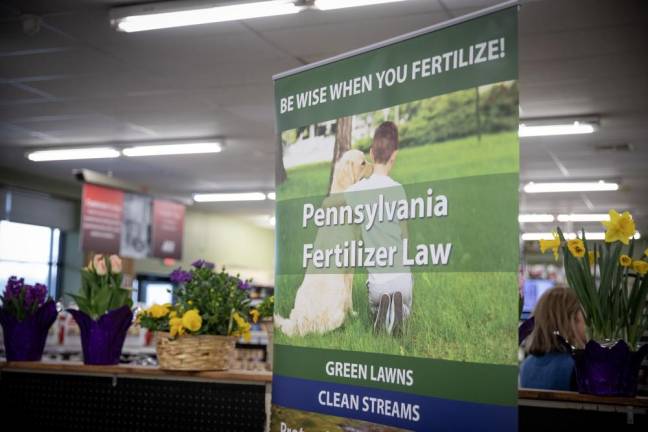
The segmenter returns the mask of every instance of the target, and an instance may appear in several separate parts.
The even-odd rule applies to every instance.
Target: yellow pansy
[[[252,309],[250,312],[250,314],[254,323],[257,323],[259,319],[260,315],[259,311],[256,309]]]
[[[182,318],[176,317],[175,318],[171,318],[169,322],[170,328],[170,333],[171,337],[174,337],[179,335],[183,335],[185,331],[185,329],[183,325]]]
[[[192,309],[184,313],[182,317],[182,323],[185,328],[193,332],[197,331],[201,328],[202,324],[202,317],[197,309]]]
[[[632,263],[632,258],[627,255],[621,255],[619,258],[619,262],[621,266],[625,267],[629,267]]]
[[[165,305],[161,305],[155,304],[149,308],[148,313],[152,318],[158,319],[164,317],[169,314],[169,309],[170,308]]]
[[[632,266],[633,270],[637,272],[639,275],[644,276],[648,271],[648,262],[642,260],[632,261]]]
[[[236,311],[232,316],[237,325],[238,330],[232,333],[233,335],[238,336],[242,336],[247,343],[251,339],[251,335],[250,331],[251,325],[239,314]]]
[[[553,235],[553,239],[549,240],[540,240],[540,247],[542,254],[549,250],[553,250],[554,258],[558,261],[558,252],[560,245],[560,239],[557,233],[555,232],[551,234]]]
[[[573,256],[578,258],[582,258],[585,254],[585,247],[584,242],[580,239],[571,239],[573,240],[568,240],[567,245],[568,249]]]
[[[588,257],[589,265],[592,266],[595,264],[596,259],[596,255],[594,251],[588,251]]]
[[[629,212],[624,212],[620,214],[615,210],[609,210],[610,221],[602,221],[601,223],[606,227],[605,240],[607,242],[613,242],[618,240],[627,245],[629,244],[629,239],[635,234],[635,224]]]

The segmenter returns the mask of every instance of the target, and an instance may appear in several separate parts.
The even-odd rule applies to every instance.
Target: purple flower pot
[[[90,316],[83,312],[76,310],[68,309],[79,326],[81,335],[81,341],[83,352],[84,363],[90,365],[111,365],[118,364],[125,339],[133,318],[133,314],[128,306],[124,306],[110,311],[100,317],[95,321]]]
[[[0,308],[0,323],[3,329],[5,349],[6,353],[7,361],[40,361],[42,356],[49,329],[56,319],[57,313],[55,302],[51,300],[39,307],[33,315],[29,316],[22,321],[18,321],[15,317],[4,310]]]
[[[620,340],[610,347],[605,347],[591,339],[583,350],[574,350],[572,354],[575,361],[577,383],[579,392],[603,396],[623,396],[634,397],[637,392],[637,385],[640,366],[644,357],[648,352],[648,344],[644,344],[639,350],[632,352],[624,341]]]

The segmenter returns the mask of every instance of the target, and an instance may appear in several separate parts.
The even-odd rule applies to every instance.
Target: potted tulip
[[[11,276],[7,282],[4,293],[0,298],[2,302],[0,309],[0,323],[3,329],[6,355],[8,361],[40,361],[42,356],[49,329],[55,320],[57,315],[55,303],[47,294],[47,286],[37,283],[33,285],[25,284],[23,278],[19,279],[15,276]]]
[[[80,329],[84,363],[95,365],[111,365],[119,363],[121,353],[127,332],[133,320],[131,290],[122,287],[122,263],[120,258],[115,255],[106,256],[102,255],[95,255],[88,265],[81,270],[82,280],[81,291],[77,294],[69,294],[76,302],[79,310],[67,309],[72,314]]]
[[[573,350],[578,388],[581,393],[615,396],[632,396],[636,394],[639,369],[643,358],[648,352],[648,344],[640,345],[640,337],[648,328],[648,317],[644,311],[648,294],[648,262],[646,258],[647,250],[636,254],[634,238],[635,225],[631,215],[627,212],[620,214],[613,209],[609,212],[610,220],[602,223],[606,228],[604,244],[589,242],[583,230],[580,238],[566,239],[559,227],[552,240],[541,240],[540,246],[542,251],[552,250],[555,256],[562,252],[568,284],[576,293],[583,308],[588,332],[591,339],[582,350]]]
[[[248,283],[226,272],[224,268],[219,271],[215,270],[214,264],[203,260],[196,260],[188,272],[178,268],[171,273],[170,278],[177,285],[174,290],[175,304],[154,305],[138,314],[137,320],[141,326],[157,332],[157,354],[161,369],[182,370],[227,370],[234,355],[235,343],[238,337],[250,338],[250,315],[249,300],[245,290]]]

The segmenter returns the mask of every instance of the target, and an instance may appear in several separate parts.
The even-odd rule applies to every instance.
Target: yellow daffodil
[[[588,251],[588,257],[589,265],[591,266],[595,265],[596,259],[596,255],[594,251]]]
[[[573,256],[577,258],[582,258],[585,254],[585,247],[584,242],[580,239],[571,239],[573,240],[568,240],[567,245],[568,249],[572,255]]]
[[[553,250],[554,258],[558,261],[558,252],[560,245],[560,239],[557,233],[555,232],[551,234],[553,235],[553,239],[549,240],[540,240],[540,247],[542,254],[549,250]]]
[[[197,309],[191,309],[183,314],[182,319],[182,323],[185,328],[193,332],[197,331],[201,328],[202,324],[202,317]]]
[[[632,263],[632,258],[627,255],[621,255],[619,258],[619,262],[622,267],[629,267]]]
[[[176,317],[175,318],[171,318],[169,322],[170,328],[170,333],[171,337],[174,337],[183,335],[185,331],[185,329],[183,325],[182,318]]]
[[[260,315],[259,311],[256,309],[252,309],[250,312],[250,314],[254,323],[257,323],[259,319]]]
[[[637,272],[639,275],[644,276],[648,271],[648,262],[642,260],[632,261],[632,266],[633,270]]]
[[[174,310],[169,313],[169,318],[171,319],[177,317],[177,312]]]
[[[635,224],[629,212],[624,212],[620,214],[615,210],[609,210],[610,221],[604,221],[600,222],[606,227],[605,240],[607,242],[613,242],[618,240],[627,245],[629,244],[629,239],[635,234]]]
[[[162,305],[154,304],[149,308],[148,313],[152,318],[157,319],[162,318],[169,314],[170,309],[166,305]]]

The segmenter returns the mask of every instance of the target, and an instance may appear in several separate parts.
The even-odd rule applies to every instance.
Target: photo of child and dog
[[[292,244],[288,234],[300,229],[302,215],[297,204],[317,196],[322,207],[363,204],[383,194],[395,201],[408,199],[408,185],[450,178],[517,170],[517,83],[503,82],[491,85],[468,89],[370,112],[305,126],[282,132],[277,184],[277,242],[279,257],[302,253],[301,245]],[[515,349],[493,342],[500,338],[505,344],[515,332],[515,309],[505,289],[516,276],[503,273],[435,272],[411,271],[407,266],[397,265],[387,270],[370,267],[324,272],[308,267],[300,272],[276,272],[275,343],[320,348],[327,348],[487,363],[513,364]],[[329,245],[341,239],[361,241],[368,246],[398,246],[409,234],[408,222],[386,219],[375,223],[369,230],[366,226],[322,226],[312,233],[312,243],[317,247]],[[290,213],[281,210],[289,207],[295,210]]]

